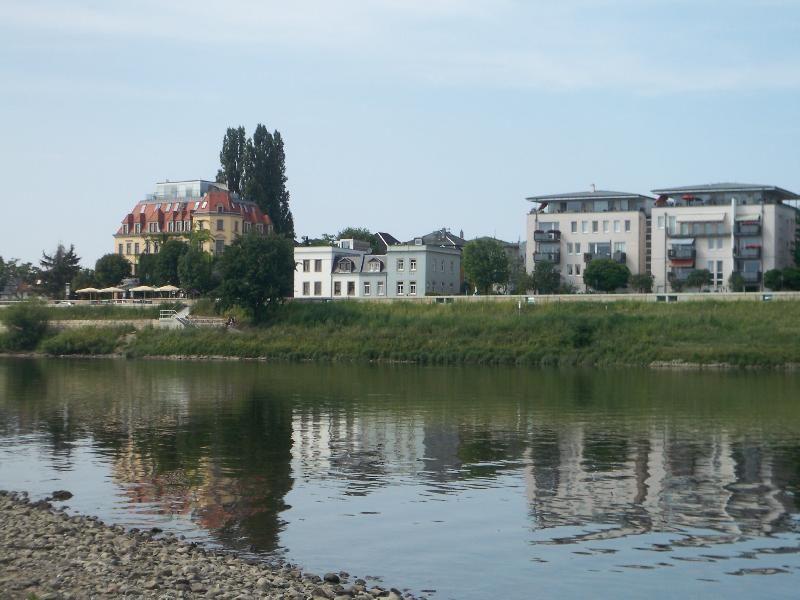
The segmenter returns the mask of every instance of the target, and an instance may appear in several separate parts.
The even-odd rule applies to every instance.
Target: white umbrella
[[[155,288],[155,291],[164,292],[175,292],[179,291],[180,288],[177,287],[173,285],[166,285],[161,287]]]
[[[156,289],[150,286],[142,285],[143,286],[138,286],[130,289],[129,291],[132,292],[152,292]]]
[[[82,294],[88,293],[86,294],[97,293],[101,291],[101,290],[91,287],[86,287],[88,288],[83,288],[79,290],[76,290],[75,293]]]
[[[124,290],[120,288],[114,287],[110,287],[98,290],[96,290],[100,293],[120,293],[124,292]]]

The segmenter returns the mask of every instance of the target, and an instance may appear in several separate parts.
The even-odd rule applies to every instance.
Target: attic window
[[[169,212],[171,210],[172,204],[173,203],[168,203],[165,208],[165,212]]]
[[[196,210],[198,209],[200,205],[200,201],[196,201],[194,204],[194,209]]]
[[[207,201],[204,200],[202,203],[201,207],[202,209],[206,209],[207,205]]]
[[[144,214],[146,210],[146,204],[142,204],[140,211],[140,214]]]
[[[340,271],[344,272],[348,272],[348,273],[352,271],[352,263],[350,260],[344,259],[346,260],[342,260],[339,264]]]
[[[224,209],[222,205],[220,204],[221,205],[217,205],[217,211],[218,213],[222,213]]]

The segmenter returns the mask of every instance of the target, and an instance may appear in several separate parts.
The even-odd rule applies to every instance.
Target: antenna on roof
[[[596,186],[593,182],[591,185],[591,190],[593,193],[596,192]]]

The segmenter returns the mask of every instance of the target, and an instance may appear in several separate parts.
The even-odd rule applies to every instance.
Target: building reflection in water
[[[141,511],[189,517],[222,545],[270,553],[278,550],[288,508],[285,499],[297,481],[336,480],[344,496],[364,496],[391,485],[415,485],[424,493],[457,494],[469,487],[499,487],[501,475],[523,480],[533,530],[553,530],[552,542],[570,542],[577,538],[560,538],[559,527],[604,524],[603,531],[580,534],[590,539],[680,529],[713,529],[725,536],[763,535],[794,529],[800,464],[796,408],[787,401],[773,407],[775,414],[765,422],[749,400],[731,400],[738,387],[749,395],[747,382],[729,381],[720,392],[720,401],[697,406],[673,401],[677,379],[646,373],[623,386],[618,380],[557,374],[537,378],[525,373],[464,373],[460,379],[443,379],[441,370],[349,370],[340,378],[338,370],[307,366],[269,367],[250,365],[93,362],[47,362],[47,370],[30,360],[18,368],[0,363],[0,435],[4,437],[36,431],[47,436],[52,452],[68,454],[75,440],[90,437],[98,452],[110,459],[112,474],[129,503]],[[778,380],[770,393],[791,398],[794,388]],[[681,383],[683,395],[709,389],[709,381],[699,377],[694,392]]]

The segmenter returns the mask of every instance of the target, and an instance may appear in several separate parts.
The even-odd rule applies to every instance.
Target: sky
[[[598,188],[643,193],[661,187],[725,181],[774,184],[800,193],[800,0],[307,0],[303,2],[175,0],[97,1],[1,0],[0,5],[0,175],[5,186],[0,214],[0,257],[36,261],[59,243],[74,244],[86,267],[114,248],[112,237],[123,217],[161,180],[214,179],[226,127],[244,125],[250,135],[258,122],[280,131],[285,142],[288,183],[297,236],[333,233],[347,226],[362,226],[406,239],[444,227],[469,238],[490,235],[513,242],[524,238],[528,196]]]

